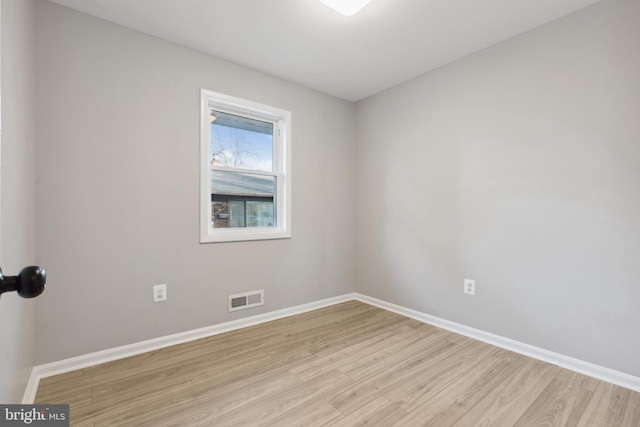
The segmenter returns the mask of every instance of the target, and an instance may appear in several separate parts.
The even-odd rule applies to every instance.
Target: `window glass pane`
[[[246,201],[246,219],[248,227],[274,227],[274,206],[273,202],[257,201]]]
[[[234,228],[241,227],[245,227],[246,222],[245,217],[245,202],[240,200],[229,200],[229,227]]]
[[[264,197],[273,198],[276,191],[276,177],[271,175],[266,175],[238,172],[219,170],[211,170],[211,195],[239,196],[244,197]]]
[[[211,186],[212,222],[213,228],[277,227],[275,201],[277,180],[275,176],[236,172],[220,170],[211,170]]]
[[[211,125],[210,158],[211,165],[266,171],[273,171],[273,125],[274,124],[210,109]]]

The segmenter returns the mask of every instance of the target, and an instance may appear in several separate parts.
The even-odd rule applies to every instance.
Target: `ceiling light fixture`
[[[368,4],[372,0],[320,0],[322,3],[336,11],[346,16],[351,16],[359,11]]]

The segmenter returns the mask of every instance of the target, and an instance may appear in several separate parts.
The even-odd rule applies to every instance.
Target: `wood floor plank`
[[[254,326],[250,328],[252,334],[260,334],[264,331],[271,333],[276,332],[286,336],[309,335],[319,330],[324,333],[327,327],[344,324],[358,322],[365,320],[373,320],[385,314],[380,312],[374,307],[353,301],[343,303],[290,317],[280,319]]]
[[[51,391],[53,387],[58,387],[64,389],[72,389],[88,382],[100,384],[109,381],[115,381],[164,367],[173,367],[199,360],[223,360],[232,359],[243,352],[252,351],[285,339],[280,333],[271,333],[264,336],[252,336],[246,331],[242,330],[223,334],[161,349],[87,368],[54,377],[55,386],[44,383],[43,389]]]
[[[351,357],[340,362],[338,369],[355,379],[364,379],[382,371],[388,371],[381,365],[394,363],[399,357],[404,362],[412,357],[404,353],[398,354],[399,349],[413,348],[417,350],[422,349],[434,357],[440,350],[444,351],[445,348],[455,348],[457,344],[445,338],[447,334],[438,333],[438,329],[426,331],[414,331],[413,333],[399,334],[387,340],[383,346],[377,346],[370,351],[359,353],[357,357]],[[420,343],[419,347],[415,347],[415,343]],[[394,354],[398,358],[393,358]]]
[[[181,395],[176,399],[169,402],[165,401],[160,405],[147,405],[144,411],[137,412],[127,411],[122,413],[118,416],[110,416],[96,422],[96,427],[130,425],[141,426],[175,426],[186,425],[199,422],[204,419],[212,418],[229,413],[251,402],[255,402],[273,395],[274,391],[288,389],[303,384],[300,380],[285,369],[279,369],[242,380],[216,387],[211,390],[197,392],[190,395]]]
[[[93,387],[93,404],[88,409],[88,416],[109,408],[110,406],[117,405],[123,409],[128,407],[138,396],[144,396],[147,401],[165,394],[169,390],[173,393],[179,393],[199,385],[206,387],[224,382],[229,377],[239,374],[238,369],[251,369],[257,366],[268,366],[271,362],[270,358],[262,352],[249,353],[248,357],[238,358],[237,361],[229,360],[212,369],[202,365],[186,365],[186,366],[147,372],[142,375],[136,375],[124,380],[108,382]]]
[[[394,355],[394,357],[385,357],[388,353],[383,353],[375,366],[375,370],[369,369],[370,375],[355,378],[357,383],[331,398],[329,402],[345,414],[349,414],[355,411],[361,406],[373,400],[387,390],[395,386],[406,382],[416,374],[416,369],[420,369],[424,365],[436,364],[440,360],[451,357],[458,351],[457,344],[440,338],[438,341],[421,343],[423,347],[413,348],[413,352],[406,351],[398,352],[392,348],[386,350]],[[369,359],[363,362],[369,367]],[[346,374],[352,377],[349,369]],[[406,349],[411,347],[407,345]]]
[[[405,320],[391,312],[392,316],[384,316],[377,314],[366,313],[361,316],[351,318],[338,325],[333,323],[330,327],[320,326],[303,334],[288,336],[286,342],[272,345],[263,349],[270,355],[274,357],[281,357],[302,351],[308,351],[315,354],[320,354],[324,352],[337,350],[353,344],[369,337],[394,328]]]
[[[389,426],[406,416],[407,412],[396,404],[390,402],[384,398],[379,397],[341,419],[334,422],[333,426],[339,427],[362,426]]]
[[[456,344],[446,339],[446,334],[444,332],[426,335],[419,334],[414,334],[399,344],[394,345],[362,358],[355,365],[346,365],[341,369],[351,377],[355,379],[363,379],[380,374],[384,374],[388,373],[390,367],[396,367],[407,364],[409,360],[416,358],[423,359],[426,354],[438,351],[445,348],[455,348]]]
[[[429,333],[440,329],[432,326],[425,325],[425,327],[419,328],[412,327],[413,320],[405,318],[391,312],[389,316],[385,316],[375,323],[362,325],[357,329],[349,331],[341,336],[329,345],[320,345],[314,346],[311,350],[314,354],[321,355],[326,351],[334,351],[340,347],[349,346],[370,338],[381,332],[395,328],[404,326],[409,327],[420,333]]]
[[[296,366],[290,370],[301,379],[306,380],[332,370],[337,369],[356,362],[368,354],[374,353],[409,339],[414,335],[415,331],[410,328],[403,329],[402,327],[384,332],[373,337],[358,343],[327,354],[323,356],[316,357],[314,361]]]
[[[318,427],[333,426],[337,424],[340,420],[344,418],[343,414],[330,404],[324,400],[318,400],[307,404],[299,405],[286,411],[281,415],[271,420],[267,425],[269,427],[281,427],[285,426],[308,427]]]
[[[407,426],[419,425],[424,426],[451,426],[468,411],[524,364],[526,357],[501,350],[483,359],[470,370],[458,377],[439,393],[432,397],[399,421],[396,425]]]
[[[276,426],[435,425],[439,427],[500,426],[640,426],[640,394],[488,345],[357,301],[352,301],[298,315],[158,350],[41,380],[35,402],[71,404],[71,426],[130,426],[135,427],[265,425]]]
[[[209,367],[203,367],[202,371],[193,372],[193,376],[177,377],[169,383],[165,382],[162,375],[145,377],[143,381],[135,387],[135,392],[129,389],[121,393],[119,390],[113,393],[101,394],[100,399],[94,398],[94,403],[87,407],[81,407],[74,415],[81,420],[92,418],[98,420],[108,419],[110,416],[150,407],[178,399],[185,394],[200,393],[210,389],[257,375],[277,368],[282,365],[274,362],[266,355],[256,352],[255,359],[248,364],[239,359],[234,363],[217,364],[213,359]],[[112,382],[93,387],[97,389],[101,387],[113,387]],[[123,400],[123,394],[127,396]]]
[[[84,370],[80,369],[72,372],[41,379],[39,385],[36,396],[35,402],[48,403],[55,403],[52,399],[58,401],[63,400],[67,403],[85,404],[91,402],[91,390],[90,386],[70,387],[71,382],[77,379],[80,383],[87,380],[84,377]]]
[[[254,425],[265,425],[294,408],[302,408],[310,402],[322,399],[349,384],[352,380],[341,372],[334,371],[298,385],[291,387],[257,402],[249,402],[237,409],[227,414],[220,416],[205,418],[196,422],[188,422],[190,426],[197,427],[201,426]]]
[[[550,383],[560,371],[559,367],[533,359],[528,359],[524,365],[502,384],[493,390],[477,404],[467,412],[453,426],[458,427],[478,427],[482,426],[503,427],[510,427],[514,425],[540,394]]]
[[[391,389],[385,392],[385,396],[410,412],[421,406],[425,402],[442,392],[450,383],[468,371],[499,350],[496,348],[477,341],[469,341],[463,345],[454,353],[444,358],[436,360],[435,363],[426,363],[411,376]]]
[[[556,426],[576,426],[600,381],[574,372],[563,369],[545,389],[517,422],[513,426],[529,426],[533,425]]]
[[[597,426],[608,427],[612,426],[633,427],[640,425],[640,393],[635,393],[630,390],[601,381],[598,386],[592,398],[585,409],[576,425],[584,427]]]
[[[35,401],[39,403],[54,404],[59,403],[70,404],[70,410],[75,412],[81,407],[89,405],[93,403],[92,392],[92,386],[81,386],[83,387],[78,387],[62,389],[58,389],[55,391],[44,391],[38,394]]]

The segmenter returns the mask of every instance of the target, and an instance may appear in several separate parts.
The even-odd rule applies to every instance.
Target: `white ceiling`
[[[54,2],[226,60],[268,73],[347,100],[356,101],[451,62],[462,57],[595,3],[600,0],[374,0],[355,16],[345,17],[333,11],[317,0],[49,0]]]

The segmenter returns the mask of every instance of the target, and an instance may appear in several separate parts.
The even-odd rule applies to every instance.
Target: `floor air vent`
[[[257,291],[253,291],[241,294],[231,295],[229,297],[229,312],[234,311],[241,310],[253,307],[260,306],[264,305],[264,290]]]

